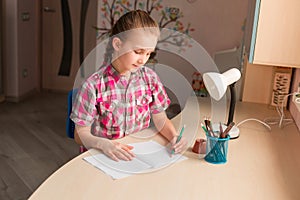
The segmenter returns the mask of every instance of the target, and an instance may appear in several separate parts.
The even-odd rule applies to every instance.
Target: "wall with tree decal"
[[[179,8],[175,7],[164,6],[163,1],[161,0],[99,0],[99,17],[98,26],[95,27],[97,31],[97,35],[98,41],[105,37],[112,27],[118,18],[130,10],[134,10],[139,9],[144,10],[150,14],[158,23],[160,28],[163,29],[165,28],[173,31],[168,34],[163,36],[158,42],[159,44],[170,45],[174,45],[181,48],[179,50],[184,50],[191,45],[185,38],[181,37],[182,33],[188,35],[195,29],[191,27],[191,23],[184,24],[181,20],[183,16],[183,12]]]

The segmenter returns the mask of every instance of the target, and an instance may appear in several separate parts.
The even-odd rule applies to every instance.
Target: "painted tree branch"
[[[178,8],[174,7],[167,7],[163,8],[162,3],[161,5],[162,0],[136,0],[132,1],[128,0],[111,0],[110,3],[106,0],[102,0],[103,4],[101,8],[104,18],[102,22],[103,26],[99,27],[95,27],[101,37],[110,31],[114,24],[117,19],[123,14],[131,10],[141,9],[146,11],[150,15],[155,11],[159,12],[161,10],[160,14],[161,14],[158,24],[160,28],[170,28],[170,30],[178,31],[178,32],[187,34],[194,29],[190,28],[190,24],[185,28],[182,22],[178,21],[183,15]],[[181,46],[186,43],[183,39],[179,37],[183,35],[171,33],[168,36],[157,42],[169,45]]]

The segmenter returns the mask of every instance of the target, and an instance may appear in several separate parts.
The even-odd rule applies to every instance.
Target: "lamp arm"
[[[230,92],[231,96],[230,101],[229,113],[228,117],[227,126],[233,121],[234,112],[235,110],[236,98],[235,83],[237,82],[232,83],[230,86],[229,84]]]

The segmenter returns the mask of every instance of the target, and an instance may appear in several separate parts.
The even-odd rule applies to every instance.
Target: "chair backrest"
[[[68,92],[68,104],[67,115],[66,132],[68,137],[74,139],[75,123],[70,119],[70,115],[72,111],[72,106],[74,98],[75,98],[78,91],[78,89],[74,89]],[[80,145],[79,148],[79,153],[83,153],[84,152],[88,150],[82,145]]]
[[[68,92],[68,102],[67,115],[66,132],[68,137],[70,138],[74,138],[74,134],[75,126],[74,122],[70,119],[70,115],[72,111],[72,107],[73,101],[77,93],[77,90],[79,89],[74,89]]]

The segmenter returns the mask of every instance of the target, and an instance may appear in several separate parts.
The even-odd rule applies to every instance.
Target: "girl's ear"
[[[122,42],[118,37],[114,37],[112,41],[112,45],[114,49],[114,50],[119,51],[121,47],[122,43]]]

